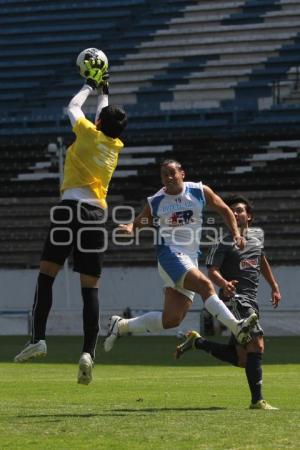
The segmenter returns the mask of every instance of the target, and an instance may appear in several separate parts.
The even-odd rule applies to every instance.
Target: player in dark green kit
[[[220,287],[220,297],[232,310],[237,319],[241,319],[247,317],[254,312],[259,316],[259,310],[257,300],[257,293],[260,274],[262,274],[272,289],[272,304],[275,309],[281,299],[280,291],[264,252],[264,234],[262,229],[251,227],[253,216],[252,207],[248,199],[240,195],[233,195],[225,202],[232,209],[242,236],[245,238],[245,246],[242,250],[236,247],[229,235],[212,248],[206,260],[209,278]],[[206,340],[195,331],[188,332],[185,341],[177,347],[176,352],[177,358],[190,349],[198,349],[206,351],[218,359],[228,362],[236,366],[245,368],[246,375],[251,393],[251,400],[250,409],[274,410],[278,409],[268,404],[262,397],[262,368],[261,364],[264,346],[263,330],[258,322],[256,326],[251,333],[251,340],[244,346],[239,345],[232,335],[227,345]]]

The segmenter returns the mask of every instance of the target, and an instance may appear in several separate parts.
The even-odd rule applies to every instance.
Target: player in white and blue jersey
[[[192,303],[195,291],[202,297],[206,309],[222,323],[230,329],[240,343],[248,342],[250,332],[258,321],[255,312],[245,320],[238,320],[218,297],[211,281],[198,269],[198,257],[202,226],[202,216],[203,208],[207,204],[214,209],[221,215],[229,229],[233,239],[237,246],[242,248],[244,243],[237,226],[234,215],[228,206],[207,186],[200,183],[184,182],[185,174],[179,162],[172,160],[168,160],[161,164],[161,176],[163,187],[156,194],[149,198],[143,210],[136,218],[133,223],[119,226],[123,231],[131,235],[138,229],[150,225],[158,228],[158,243],[157,248],[158,270],[165,283],[165,299],[163,312],[153,311],[132,319],[125,319],[118,316],[111,316],[108,334],[104,343],[104,351],[110,351],[119,336],[129,333],[157,332],[176,327],[181,323]]]

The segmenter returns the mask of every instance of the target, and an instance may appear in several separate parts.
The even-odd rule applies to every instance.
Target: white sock
[[[228,328],[236,335],[238,321],[231,312],[226,306],[219,298],[219,297],[215,294],[206,299],[204,303],[206,310],[213,316]]]
[[[125,319],[119,322],[119,332],[121,335],[130,332],[134,333],[155,332],[160,331],[164,329],[162,323],[162,312],[153,311],[142,315],[138,317],[130,319]]]

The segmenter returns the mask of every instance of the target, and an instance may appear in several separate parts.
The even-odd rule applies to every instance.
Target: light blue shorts
[[[198,269],[198,257],[194,257],[180,252],[176,253],[172,252],[168,247],[161,247],[158,251],[158,270],[161,277],[165,283],[165,287],[171,287],[173,288],[187,297],[192,301],[193,301],[195,293],[192,291],[188,290],[183,287],[185,276],[188,271],[195,268]]]

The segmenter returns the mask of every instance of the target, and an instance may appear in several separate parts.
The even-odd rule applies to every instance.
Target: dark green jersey
[[[237,280],[236,294],[244,295],[253,300],[256,300],[261,267],[261,258],[264,252],[264,233],[262,229],[258,228],[249,228],[244,236],[246,240],[246,244],[243,250],[239,249],[233,242],[230,234],[227,235],[212,248],[208,255],[206,262],[207,267],[216,266],[220,269],[221,275],[227,280]],[[222,291],[220,295],[222,299]]]

